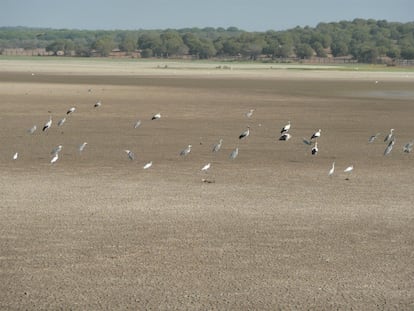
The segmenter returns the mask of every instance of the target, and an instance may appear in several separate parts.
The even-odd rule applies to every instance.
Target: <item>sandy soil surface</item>
[[[402,153],[402,145],[414,139],[414,116],[413,75],[408,73],[366,73],[322,71],[260,70],[229,70],[189,69],[173,72],[161,69],[133,70],[127,74],[91,66],[73,71],[70,67],[31,62],[25,67],[19,62],[2,60],[0,70],[0,199],[0,310],[58,309],[89,310],[105,309],[278,310],[379,310],[408,310],[414,308],[414,155]],[[318,141],[319,153],[314,157],[303,140],[320,128],[323,132]],[[386,146],[383,141],[390,128],[395,128],[396,144],[389,156],[382,156]],[[290,120],[292,138],[286,142],[278,141],[280,129]],[[57,145],[64,146],[56,163],[50,165],[51,151]],[[53,126],[45,133],[40,130],[51,114]],[[193,151],[185,158],[178,155],[189,143]],[[250,125],[250,136],[240,141],[237,136]],[[223,148],[214,155],[211,150],[222,137]],[[382,133],[374,143],[368,145],[368,137],[378,132]],[[237,146],[240,152],[236,159],[230,161],[229,154]],[[337,168],[332,178],[327,175],[334,160]],[[135,152],[135,160],[128,160],[125,149]],[[342,171],[352,164],[355,170],[348,176]],[[77,148],[82,142],[89,142],[81,155]],[[249,120],[244,114],[252,108],[257,109]],[[26,130],[36,124],[38,129],[32,136]],[[206,173],[199,170],[208,162],[212,167]],[[163,118],[151,122],[152,115],[159,112]],[[151,169],[143,170],[142,165],[153,160]],[[67,120],[60,128],[55,124],[64,116]],[[77,110],[69,116],[65,113],[73,105]],[[133,128],[137,120],[143,121],[139,128]],[[19,153],[17,160],[11,159],[15,151]],[[99,99],[103,105],[94,108]]]

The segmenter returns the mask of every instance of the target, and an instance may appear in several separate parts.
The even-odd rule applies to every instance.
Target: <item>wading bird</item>
[[[252,117],[255,110],[256,109],[251,109],[245,114],[247,118],[251,118]]]
[[[321,130],[320,128],[317,132],[313,133],[310,139],[311,140],[318,138],[321,136]]]
[[[312,147],[311,152],[312,155],[317,155],[318,151],[317,141],[316,143],[315,141],[315,145]]]
[[[153,115],[151,119],[152,120],[157,120],[161,118],[161,114],[160,113],[156,113],[158,114]]]
[[[279,138],[280,141],[285,141],[289,140],[292,136],[291,134],[287,133],[283,133]]]
[[[135,130],[136,128],[140,127],[141,123],[141,120],[137,120],[135,124],[134,125]]]
[[[409,153],[413,150],[414,142],[414,141],[412,141],[404,145],[403,150],[403,152],[408,153]]]
[[[220,142],[215,145],[214,146],[212,150],[212,152],[218,152],[221,148],[223,140],[224,139],[220,139],[219,141]]]
[[[82,152],[88,143],[86,142],[85,142],[80,145],[79,146],[78,151],[79,149],[79,153],[83,153]]]
[[[100,100],[94,104],[94,108],[97,108],[101,106],[102,104]]]
[[[57,124],[57,126],[61,126],[65,123],[66,119],[67,118],[63,118],[59,120]]]
[[[33,127],[27,130],[29,134],[32,134],[37,130],[37,126],[35,124]]]
[[[205,171],[205,172],[211,167],[211,163],[209,163],[205,165],[201,168],[201,171]]]
[[[369,140],[368,138],[368,143],[371,143],[375,141],[375,139],[382,133],[377,133],[374,135],[370,136]]]
[[[150,162],[146,163],[143,167],[144,171],[145,170],[151,167],[153,163],[151,160]]]
[[[229,158],[233,160],[238,156],[239,150],[238,148],[235,148],[231,153],[229,157]]]
[[[66,113],[68,115],[74,112],[76,109],[75,107],[71,107],[71,109],[70,107]]]
[[[180,152],[180,156],[187,156],[191,151],[192,145],[188,145],[187,147]]]
[[[280,133],[282,134],[287,132],[289,131],[291,126],[291,122],[289,121],[288,120],[288,124],[287,124],[282,128]]]
[[[246,127],[248,128],[239,135],[239,139],[243,139],[249,136],[250,134],[250,127],[248,126]]]
[[[57,152],[53,157],[50,162],[52,164],[54,164],[58,159],[59,157]]]
[[[395,139],[393,137],[389,142],[385,150],[384,151],[384,156],[388,155],[392,150],[395,143]]]
[[[46,131],[51,127],[52,123],[52,117],[50,116],[48,121],[44,124],[42,131],[44,132]]]
[[[130,160],[134,160],[135,158],[135,157],[134,153],[130,150],[124,150],[127,154],[127,155]]]
[[[328,173],[328,176],[332,176],[334,174],[335,168],[335,160],[332,164],[332,166]]]
[[[390,133],[384,138],[384,142],[389,142],[393,137],[393,135],[394,129],[390,129]]]
[[[54,148],[52,150],[50,154],[53,155],[57,154],[58,153],[62,150],[63,146],[61,145],[59,145]]]
[[[17,160],[17,159],[19,155],[17,151],[16,154],[15,152],[12,158],[13,160]]]
[[[352,164],[351,166],[349,166],[344,170],[345,171],[343,172],[348,174],[348,178],[347,176],[346,180],[349,180],[349,177],[354,168]]]

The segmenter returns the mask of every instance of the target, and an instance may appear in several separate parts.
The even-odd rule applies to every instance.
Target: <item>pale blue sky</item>
[[[229,0],[206,0],[202,1],[190,0],[144,0],[107,0],[0,0],[0,26],[19,26],[82,29],[156,29],[196,27],[225,27],[234,26],[247,31],[283,30],[299,26],[315,26],[320,22],[334,22],[342,20],[352,20],[356,18],[369,18],[403,22],[414,21],[414,0],[349,0],[345,1],[329,0]]]

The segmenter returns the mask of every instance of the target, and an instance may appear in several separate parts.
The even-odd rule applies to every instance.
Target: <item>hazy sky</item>
[[[414,0],[349,0],[345,1],[329,0],[208,0],[201,1],[186,0],[84,0],[0,0],[0,26],[19,26],[82,29],[156,29],[196,27],[225,27],[234,26],[248,31],[282,30],[299,26],[315,26],[320,22],[334,22],[342,20],[352,20],[356,18],[369,18],[403,22],[414,21]]]

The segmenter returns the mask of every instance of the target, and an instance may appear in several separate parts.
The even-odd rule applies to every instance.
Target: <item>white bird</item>
[[[76,109],[75,107],[71,107],[71,109],[70,107],[66,113],[68,115],[74,112]]]
[[[51,155],[54,155],[58,153],[62,150],[63,146],[62,145],[58,145],[60,146],[57,146],[54,148],[53,149],[51,152]]]
[[[134,126],[135,129],[139,127],[140,127],[141,123],[141,120],[137,120]]]
[[[130,150],[124,150],[127,154],[129,159],[132,160],[136,159],[135,158],[135,157],[134,153]]]
[[[65,123],[66,119],[67,118],[62,118],[62,119],[58,121],[57,125],[60,126],[61,126]]]
[[[152,120],[156,120],[161,118],[161,114],[160,113],[156,113],[158,114],[153,115],[151,119]]]
[[[17,151],[13,156],[13,160],[16,160],[17,159],[19,155]]]
[[[388,155],[392,150],[395,143],[395,139],[393,137],[388,144],[385,150],[384,151],[384,156]]]
[[[238,148],[235,148],[231,153],[229,157],[231,158],[229,159],[234,159],[238,156],[239,150]]]
[[[245,114],[247,118],[251,118],[252,117],[255,110],[256,109],[250,109],[249,112],[248,112]]]
[[[55,163],[58,159],[59,158],[58,153],[56,153],[53,158],[52,158],[50,162],[51,164]]]
[[[350,175],[354,168],[352,164],[351,166],[348,166],[344,171],[344,173],[348,173],[346,174]],[[349,180],[349,177],[347,177],[346,180]]]
[[[239,139],[243,139],[249,136],[250,134],[250,127],[248,126],[246,127],[248,128],[239,135]]]
[[[384,142],[388,142],[392,139],[393,135],[394,129],[390,129],[390,133],[384,138]]]
[[[44,132],[46,131],[51,127],[52,123],[52,118],[51,115],[49,119],[44,125],[42,131]]]
[[[280,141],[285,141],[289,140],[292,136],[292,135],[286,132],[287,133],[283,133],[279,138]]]
[[[88,143],[87,142],[83,142],[79,147],[78,149],[81,154],[82,152]]]
[[[192,145],[188,145],[187,147],[180,152],[180,156],[187,156],[191,151]]]
[[[311,152],[312,155],[316,155],[318,153],[318,149],[317,142],[314,143],[316,144],[312,147]]]
[[[208,163],[202,167],[201,170],[202,171],[206,171],[211,167],[211,163]]]
[[[332,164],[332,166],[328,173],[328,176],[332,176],[334,174],[335,168],[335,160]]]
[[[404,145],[403,150],[403,152],[408,153],[410,153],[413,149],[414,145],[414,141],[412,141]]]
[[[221,148],[223,140],[224,139],[220,139],[219,143],[218,143],[215,145],[214,146],[212,150],[212,152],[218,152]]]
[[[151,161],[147,163],[143,166],[143,168],[144,170],[150,168],[152,166],[153,162]]]
[[[102,105],[101,101],[99,101],[95,103],[94,106],[96,108],[100,107]]]
[[[321,130],[320,128],[317,132],[313,133],[310,139],[311,140],[317,138],[319,138],[321,135]]]
[[[35,124],[33,127],[27,130],[28,132],[28,133],[32,134],[37,130],[37,126]]]
[[[368,138],[368,143],[370,143],[374,142],[374,140],[382,133],[377,133],[374,135],[370,136],[369,140]]]
[[[289,121],[288,120],[288,124],[287,124],[282,128],[280,133],[282,134],[289,131],[291,126],[291,122]]]

